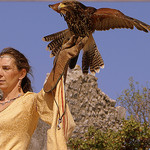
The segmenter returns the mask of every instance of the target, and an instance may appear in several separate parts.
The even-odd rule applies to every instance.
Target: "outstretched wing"
[[[121,12],[119,10],[107,8],[102,8],[98,9],[94,12],[92,16],[93,22],[94,22],[95,30],[106,30],[118,28],[128,28],[133,29],[134,27],[134,26],[139,30],[141,30],[145,32],[148,32],[148,29],[150,32],[150,26],[146,24],[145,23],[133,18],[129,17],[125,15]]]
[[[67,35],[69,31],[70,33],[69,29],[64,29],[66,30],[63,30],[59,32],[52,34],[46,36],[41,39],[44,41],[48,41],[46,42],[50,41],[61,38],[64,38],[66,35],[66,33]]]
[[[47,46],[47,50],[48,50],[52,51],[50,56],[52,57],[57,55],[57,53],[61,50],[61,46],[67,41],[68,41],[68,40],[71,36],[70,30],[69,29],[65,29],[65,30],[49,35],[46,36],[41,39],[44,41],[50,42]]]
[[[72,34],[69,29],[64,29],[66,30],[63,30],[59,32],[52,34],[46,36],[41,39],[44,41],[50,42],[47,46],[47,48],[46,49],[51,51],[50,57],[57,56],[57,55],[61,50],[63,44],[65,43],[71,38]],[[74,58],[70,60],[69,65],[69,66],[72,70],[75,66],[78,58],[78,56],[74,57]]]

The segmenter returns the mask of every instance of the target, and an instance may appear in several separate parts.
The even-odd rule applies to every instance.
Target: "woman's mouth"
[[[4,80],[0,80],[0,83],[4,83],[6,81]]]

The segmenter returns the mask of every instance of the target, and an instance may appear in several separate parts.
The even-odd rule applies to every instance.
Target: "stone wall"
[[[79,66],[78,66],[73,70],[68,71],[68,75],[66,83],[66,100],[67,100],[72,114],[76,124],[76,127],[74,132],[73,137],[82,137],[83,135],[87,130],[89,126],[94,126],[97,128],[104,130],[108,128],[115,130],[118,130],[121,126],[121,122],[122,118],[125,118],[126,112],[124,108],[120,106],[116,107],[115,108],[116,101],[110,98],[103,92],[98,88],[97,79],[95,76],[89,74],[87,75],[83,75],[81,70]]]
[[[126,112],[126,110],[122,107],[121,106],[115,107],[116,101],[110,98],[103,92],[98,88],[97,82],[97,78],[94,76],[89,74],[87,75],[83,75],[81,70],[79,66],[75,66],[77,67],[73,70],[69,70],[65,86],[66,99],[68,103],[71,112],[75,121],[76,125],[76,127],[72,136],[73,138],[75,137],[79,137],[81,138],[90,126],[95,126],[95,127],[103,130],[103,131],[108,128],[115,130],[117,130],[122,127],[121,126],[121,122],[122,118],[125,118]],[[46,150],[46,131],[49,127],[44,123],[40,120],[38,127],[32,138],[29,150]]]

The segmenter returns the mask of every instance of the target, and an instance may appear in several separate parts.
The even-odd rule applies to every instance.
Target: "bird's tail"
[[[100,70],[100,68],[104,68],[104,64],[101,54],[99,52],[94,39],[92,35],[92,33],[89,38],[87,43],[83,49],[82,65],[82,70],[84,74],[87,74],[88,73],[88,69],[90,68],[90,72],[95,75],[96,71],[98,73]]]

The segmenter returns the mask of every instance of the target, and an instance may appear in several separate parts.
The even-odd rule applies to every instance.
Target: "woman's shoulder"
[[[23,102],[25,102],[29,103],[37,100],[39,96],[40,98],[42,94],[43,96],[44,93],[43,88],[41,91],[37,93],[35,92],[31,92],[29,91],[25,93],[22,97]]]
[[[21,100],[24,107],[25,108],[29,111],[34,109],[35,107],[36,109],[37,102],[36,101],[37,93],[33,92],[26,92],[22,97],[21,95]]]
[[[27,92],[22,96],[21,97],[23,103],[29,103],[27,104],[32,103],[35,101],[35,96],[36,98],[37,93],[33,92]]]
[[[28,98],[26,97],[30,98],[31,96],[31,98],[35,96],[36,96],[37,93],[28,91],[29,92],[26,92],[23,96],[23,98]]]

